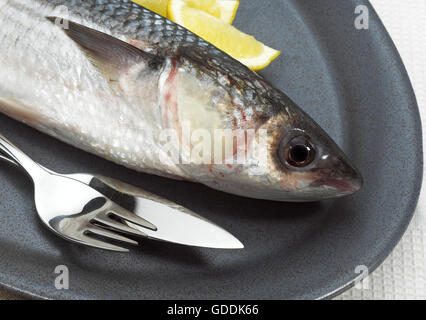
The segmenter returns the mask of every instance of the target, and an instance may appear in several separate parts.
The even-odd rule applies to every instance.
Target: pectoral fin
[[[118,81],[120,75],[134,65],[141,63],[147,63],[150,68],[157,68],[163,63],[164,58],[154,55],[139,49],[134,46],[109,35],[70,21],[66,21],[65,25],[69,26],[64,31],[72,40],[80,46],[93,65],[110,81]],[[51,22],[55,23],[57,17],[47,17]]]

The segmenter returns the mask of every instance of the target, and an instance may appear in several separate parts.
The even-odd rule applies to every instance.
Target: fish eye
[[[294,138],[289,142],[285,148],[284,153],[285,161],[290,165],[294,167],[304,167],[310,164],[315,158],[316,151],[313,147],[304,136]]]

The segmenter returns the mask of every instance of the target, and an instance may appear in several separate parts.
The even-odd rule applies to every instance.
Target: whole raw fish
[[[248,197],[287,201],[309,201],[343,196],[356,192],[362,185],[361,176],[334,142],[315,122],[284,94],[257,74],[187,30],[164,18],[127,0],[0,0],[0,111],[37,129],[75,146],[130,168],[159,175],[198,182],[223,191]],[[215,144],[231,138],[231,143]]]

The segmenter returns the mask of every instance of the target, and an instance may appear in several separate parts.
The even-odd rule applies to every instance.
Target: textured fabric
[[[426,299],[426,194],[423,188],[414,219],[400,242],[383,264],[371,274],[368,280],[369,289],[358,289],[354,288],[341,295],[336,299]],[[425,35],[426,19],[426,0],[410,0],[406,1],[394,0],[370,0],[394,41],[401,55],[410,77],[416,94],[422,119],[426,119],[426,39]],[[426,128],[423,122],[423,132],[426,132]],[[422,142],[425,146],[425,137]]]

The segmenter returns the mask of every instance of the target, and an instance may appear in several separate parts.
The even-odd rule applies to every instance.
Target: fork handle
[[[45,173],[47,172],[43,169],[35,162],[5,137],[0,134],[0,159],[4,160],[17,166],[22,169],[29,174],[32,178],[41,174]]]
[[[17,167],[19,167],[19,165],[14,161],[13,160],[2,153],[0,153],[0,160],[2,160],[8,163]]]

